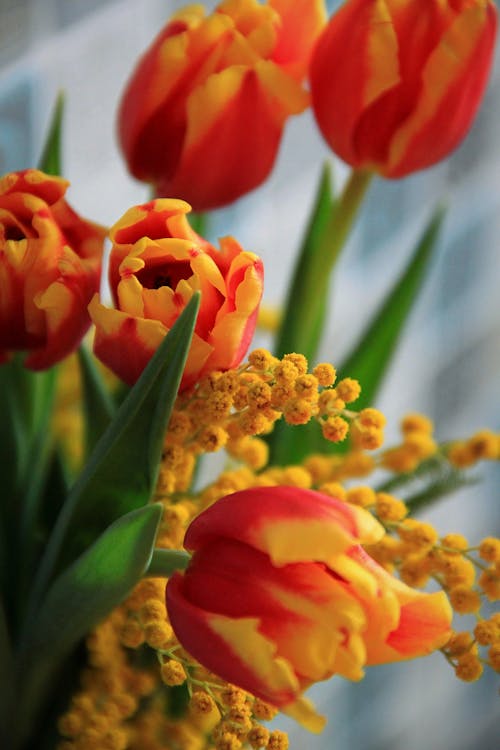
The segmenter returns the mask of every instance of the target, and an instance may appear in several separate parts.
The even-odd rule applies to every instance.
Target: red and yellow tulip
[[[201,291],[201,304],[182,382],[182,388],[188,387],[204,374],[214,370],[225,370],[237,366],[247,351],[255,328],[263,283],[263,268],[261,260],[253,253],[245,252],[232,237],[222,238],[220,252],[192,230],[186,217],[191,207],[183,201],[171,199],[158,199],[129,210],[109,232],[113,243],[110,259],[110,283],[116,307],[112,308],[102,304],[96,294],[88,308],[96,328],[94,352],[115,374],[130,385],[134,383],[159,345],[195,292]]]
[[[122,98],[118,121],[120,143],[131,173],[138,179],[152,183],[160,196],[178,196],[188,201],[196,211],[214,208],[231,202],[260,184],[272,169],[287,117],[305,110],[310,98],[301,83],[306,73],[312,48],[326,20],[323,0],[271,0],[262,4],[254,0],[225,0],[207,17],[202,5],[191,5],[174,15],[139,62]]]
[[[103,228],[82,219],[71,209],[64,197],[69,182],[61,178],[47,175],[37,170],[32,169],[4,175],[0,182],[0,362],[5,361],[13,351],[26,351],[25,367],[35,370],[46,369],[70,353],[77,347],[90,324],[87,306],[99,286],[103,245],[106,232]]]
[[[444,592],[429,594],[413,590],[384,571],[359,545],[379,540],[385,531],[369,512],[313,491],[290,487],[255,487],[224,497],[199,515],[191,524],[185,536],[185,548],[194,553],[185,574],[176,573],[167,584],[167,604],[170,621],[181,644],[205,666],[228,681],[277,706],[313,731],[320,731],[324,723],[301,693],[312,683],[337,674],[353,680],[362,678],[364,666],[426,655],[444,644],[450,636],[451,608]]]
[[[386,177],[397,178],[435,164],[456,148],[468,131],[479,107],[487,83],[496,35],[497,15],[495,5],[489,0],[347,0],[329,22],[316,47],[311,64],[310,79],[314,112],[323,135],[335,153],[353,167],[376,170]]]

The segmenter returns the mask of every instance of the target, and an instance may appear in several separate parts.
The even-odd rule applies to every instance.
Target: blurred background
[[[498,146],[498,119],[500,115],[500,75],[498,60],[481,112],[468,138],[449,160],[434,168],[395,183],[376,179],[333,279],[330,318],[320,357],[338,363],[354,343],[370,315],[406,261],[437,200],[444,199],[449,207],[445,230],[425,287],[410,320],[377,404],[389,417],[388,442],[397,438],[397,423],[405,411],[423,410],[435,420],[438,438],[464,437],[483,427],[500,430],[500,150]],[[173,11],[186,3],[157,0],[0,0],[0,173],[37,165],[57,91],[67,92],[64,134],[64,175],[72,184],[67,198],[82,215],[105,224],[113,224],[131,205],[146,200],[147,189],[128,176],[115,141],[115,116],[119,96],[137,58]],[[276,725],[289,731],[293,750],[400,750],[496,749],[499,745],[498,677],[490,675],[473,684],[460,683],[439,653],[425,660],[387,668],[371,668],[362,682],[353,686],[337,678],[310,691],[320,711],[329,716],[328,728],[315,738],[281,718]],[[333,160],[308,112],[289,123],[275,169],[265,186],[230,207],[213,213],[212,230],[215,236],[233,233],[244,247],[263,256],[266,270],[265,303],[281,304],[324,159]],[[457,531],[474,540],[500,531],[499,467],[481,466],[482,483],[443,500],[429,517],[443,533]],[[337,185],[345,179],[346,169],[336,161],[334,169]]]

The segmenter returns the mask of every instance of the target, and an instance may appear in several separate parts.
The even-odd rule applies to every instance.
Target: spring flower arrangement
[[[315,733],[326,723],[304,693],[311,684],[334,677],[358,681],[369,666],[425,656],[439,649],[459,680],[476,681],[486,669],[500,671],[500,614],[492,608],[500,595],[500,539],[469,540],[451,530],[443,536],[420,514],[424,507],[467,482],[467,469],[482,459],[499,460],[500,436],[489,429],[442,444],[435,441],[431,419],[413,412],[403,416],[399,443],[384,445],[384,416],[375,406],[377,392],[405,319],[420,288],[443,218],[439,209],[425,229],[407,267],[345,363],[317,362],[316,353],[327,312],[329,279],[374,174],[396,179],[444,160],[469,130],[487,84],[498,18],[491,0],[347,0],[329,20],[322,0],[223,0],[211,15],[195,4],[173,15],[135,67],[118,108],[118,139],[131,174],[151,185],[151,201],[128,209],[109,231],[82,217],[68,204],[60,150],[62,106],[57,107],[40,166],[0,178],[0,369],[2,497],[0,512],[0,746],[5,750],[190,750],[287,749],[287,734],[265,724],[281,710]],[[215,245],[204,238],[208,211],[232,202],[264,182],[272,169],[286,121],[310,106],[330,149],[353,169],[342,192],[333,196],[328,171],[323,174],[272,349],[251,348],[263,289],[263,261],[229,236]],[[214,451],[226,453],[222,473],[207,479]],[[105,237],[111,241],[110,260],[102,270]],[[108,279],[110,294],[98,294],[102,272]],[[475,616],[471,630],[459,624],[463,614]]]

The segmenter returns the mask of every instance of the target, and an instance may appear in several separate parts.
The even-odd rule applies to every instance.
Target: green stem
[[[191,557],[187,552],[180,550],[176,550],[154,549],[151,560],[145,575],[147,577],[169,577],[174,571],[186,569],[190,561]]]
[[[317,249],[310,254],[307,265],[295,276],[290,289],[290,295],[286,308],[289,318],[286,328],[277,345],[278,356],[288,352],[296,351],[302,353],[309,359],[313,359],[321,336],[323,319],[325,315],[331,274],[334,266],[347,240],[366,192],[373,177],[373,172],[353,169],[339,198],[333,202],[330,214],[318,241]]]

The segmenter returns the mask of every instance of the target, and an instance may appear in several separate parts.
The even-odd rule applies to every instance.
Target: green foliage
[[[97,539],[91,547],[58,577],[50,587],[22,646],[19,660],[18,673],[22,683],[17,711],[19,719],[17,723],[21,736],[26,727],[32,727],[46,699],[47,688],[57,677],[66,657],[85,635],[89,633],[102,619],[126,597],[145,572],[150,561],[162,512],[161,504],[151,504],[134,511],[118,519]]]
[[[42,153],[39,165],[39,169],[48,174],[58,176],[62,174],[62,126],[64,110],[64,95],[61,91],[57,97],[54,107],[48,133]]]
[[[93,453],[65,502],[50,539],[33,588],[30,607],[33,615],[55,571],[71,562],[113,522],[121,516],[146,504],[150,498],[155,487],[165,432],[184,368],[199,305],[199,295],[195,295],[170,331],[117,412],[115,417],[97,444]]]
[[[92,355],[85,345],[81,345],[79,349],[79,360],[83,391],[83,404],[85,431],[85,455],[89,455],[97,444],[100,438],[111,421],[116,411],[116,407],[102,378]]]

